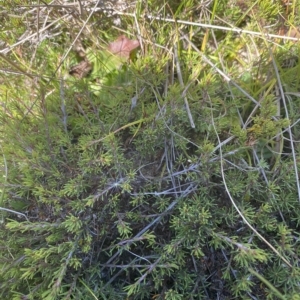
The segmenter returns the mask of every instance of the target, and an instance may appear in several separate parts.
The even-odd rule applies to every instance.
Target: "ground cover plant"
[[[197,1],[193,0],[175,1],[20,1],[1,2],[0,56],[1,60],[0,102],[2,170],[0,208],[0,299],[167,299],[300,299],[299,239],[300,201],[299,166],[300,113],[299,88],[299,1],[239,1],[231,0]]]

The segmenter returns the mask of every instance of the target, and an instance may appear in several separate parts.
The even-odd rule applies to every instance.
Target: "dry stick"
[[[83,16],[83,6],[81,2],[81,0],[77,0],[78,2],[78,9],[80,16]]]
[[[299,41],[299,38],[273,34],[269,34],[255,31],[245,30],[239,28],[220,26],[208,24],[194,22],[179,20],[174,20],[176,19],[158,17],[150,15],[145,15],[144,18],[147,18],[151,20],[156,20],[166,22],[181,24],[193,26],[206,28],[209,29],[216,29],[226,31],[237,32],[235,33],[241,34],[243,33],[257,36],[265,38],[276,38],[288,40]],[[124,15],[132,17],[135,17],[135,15],[131,13],[127,13],[116,11],[114,12],[119,15]]]
[[[40,19],[40,5],[39,7],[40,3],[40,0],[38,0],[37,15],[37,39],[39,43],[40,37],[40,31],[39,33],[40,29],[39,21]]]
[[[177,47],[178,46],[174,45],[174,54],[175,62],[177,70],[177,74],[178,76],[179,82],[182,88],[184,88],[184,84],[183,81],[182,76],[179,59],[178,58],[178,54]],[[184,91],[183,94],[184,101],[187,112],[190,122],[191,127],[194,128],[195,128],[195,126],[191,112],[189,106],[188,101],[186,95],[186,91]]]
[[[44,3],[44,0],[43,2],[42,0],[43,4],[35,5],[34,4],[28,5],[19,5],[18,7],[22,8],[26,7],[24,8],[28,7],[32,8],[36,7],[45,8],[43,7],[50,8],[67,8],[71,7],[71,8],[75,6],[79,6],[78,5],[77,3],[65,3],[60,5],[56,4],[50,4]],[[54,2],[53,0],[52,3]]]
[[[279,128],[277,129],[277,133],[275,137],[275,152],[277,153],[277,157],[275,161],[280,157],[283,149],[283,137],[282,130],[283,129]],[[281,115],[281,107],[280,98],[280,94],[278,86],[275,86],[275,90],[276,102],[277,110],[276,115],[279,116]]]
[[[144,51],[144,47],[143,45],[141,32],[140,27],[136,16],[136,12],[134,15],[134,20],[135,22],[138,35],[137,36],[140,43],[141,51],[142,53],[146,53]]]
[[[5,211],[9,212],[22,216],[29,222],[29,220],[25,214],[19,212],[9,209],[1,207],[0,206],[0,211]]]

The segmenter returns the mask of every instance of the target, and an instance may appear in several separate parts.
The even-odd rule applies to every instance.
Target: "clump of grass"
[[[10,46],[0,51],[6,76],[1,83],[1,134],[4,176],[1,182],[1,255],[0,294],[3,299],[151,299],[208,299],[227,298],[296,299],[299,293],[298,238],[299,203],[300,193],[298,174],[299,165],[297,139],[299,135],[298,75],[297,44],[283,43],[284,36],[273,26],[278,12],[295,21],[297,16],[279,3],[269,6],[264,1],[247,6],[231,1],[202,4],[192,0],[160,2],[154,1],[140,1],[121,12],[119,7],[108,14],[94,8],[98,1],[91,1],[90,5],[71,17],[67,6],[39,5],[29,8],[13,8],[16,15],[26,14],[33,18],[23,18],[18,29],[5,42]],[[138,39],[141,44],[139,53],[129,61],[113,63],[104,54],[103,49],[125,31],[129,37]],[[73,78],[68,73],[77,60],[73,47],[77,39],[81,41],[93,70],[83,78]],[[35,24],[37,29],[31,37],[25,31]],[[290,56],[293,64],[286,63]],[[264,16],[259,21],[255,16]],[[48,27],[48,36],[43,35]]]

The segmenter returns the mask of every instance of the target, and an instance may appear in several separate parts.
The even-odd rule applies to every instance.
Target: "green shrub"
[[[1,148],[3,156],[1,185],[0,294],[3,299],[216,299],[299,299],[299,189],[298,185],[299,151],[296,140],[299,136],[299,97],[297,90],[298,62],[288,68],[282,66],[282,55],[294,57],[297,45],[283,45],[266,58],[269,47],[265,40],[251,37],[257,49],[252,49],[248,40],[240,42],[232,33],[215,36],[216,45],[208,43],[204,34],[191,27],[139,20],[139,28],[153,43],[145,42],[141,53],[132,62],[115,60],[99,46],[100,36],[110,42],[120,34],[105,21],[102,28],[88,35],[89,25],[84,35],[87,45],[87,56],[94,69],[86,78],[73,78],[67,75],[70,65],[76,61],[76,53],[71,53],[63,63],[61,59],[73,40],[66,32],[74,27],[72,36],[77,34],[79,18],[60,25],[62,32],[55,46],[49,39],[38,43],[32,75],[27,56],[30,49],[25,43],[22,50],[27,53],[24,57],[13,50],[6,55],[4,65],[19,65],[19,71],[30,70],[21,76],[7,74],[1,83]],[[172,12],[181,20],[194,17],[193,12],[204,13],[207,23],[216,20],[215,16],[226,19],[234,9],[233,23],[258,31],[253,17],[245,16],[242,8],[231,1],[213,3],[211,15],[195,1],[172,2],[169,6],[151,0],[148,6],[141,1],[137,7],[142,12],[162,8],[161,13]],[[279,3],[269,6],[264,1],[255,6],[267,23],[273,21],[281,7]],[[123,26],[129,31],[134,31],[134,19],[123,17]],[[253,51],[261,48],[255,60],[243,54],[244,46]],[[59,18],[52,10],[49,18]],[[194,40],[202,43],[193,49]],[[96,13],[90,22],[98,22]],[[228,81],[222,72],[231,75]],[[282,98],[281,87],[287,97]],[[166,49],[157,47],[161,42]]]

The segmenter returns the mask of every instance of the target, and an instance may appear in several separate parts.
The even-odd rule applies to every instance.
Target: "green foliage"
[[[138,299],[297,299],[299,292],[299,189],[297,185],[299,165],[297,141],[299,137],[299,62],[286,68],[283,58],[297,54],[296,46],[269,44],[262,38],[230,32],[197,30],[195,26],[145,19],[144,14],[224,25],[220,20],[245,29],[260,31],[261,26],[273,24],[279,12],[284,12],[281,2],[258,1],[248,5],[239,1],[216,1],[208,7],[192,0],[164,2],[154,0],[137,2],[135,19],[125,15],[120,18],[122,30],[141,34],[142,47],[133,62],[110,55],[103,45],[116,39],[121,33],[112,22],[117,22],[117,16],[107,17],[104,12],[94,13],[88,23],[84,24],[86,11],[67,20],[61,6],[41,7],[39,16],[45,23],[55,21],[57,26],[49,27],[49,38],[23,41],[19,49],[13,47],[3,59],[3,69],[17,68],[18,75],[6,74],[0,85],[1,109],[0,113],[2,168],[0,207],[1,211],[0,238],[0,299]],[[73,52],[62,62],[78,31],[83,28],[82,39],[93,70],[86,78],[78,79],[68,75],[69,67],[75,61]],[[12,46],[31,24],[18,0],[15,7],[8,0],[4,8],[15,15],[8,20],[6,12],[1,16],[5,21],[4,29],[12,28],[9,35],[2,34],[0,39]],[[258,237],[253,228],[265,239]]]

